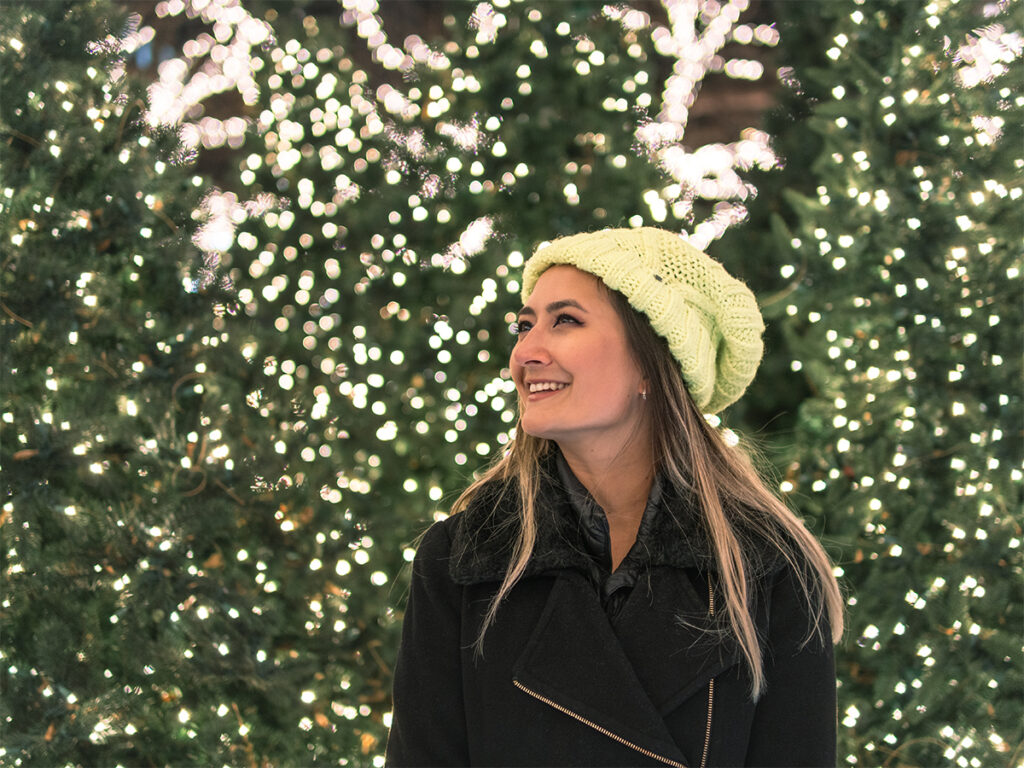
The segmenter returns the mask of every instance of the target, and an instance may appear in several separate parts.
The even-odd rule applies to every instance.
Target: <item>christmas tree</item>
[[[849,637],[838,653],[841,757],[849,765],[1017,766],[1024,741],[1020,652],[1022,625],[1021,491],[1021,166],[1021,12],[1020,5],[882,1],[822,4],[813,20],[782,3],[780,61],[795,92],[787,100],[808,119],[774,121],[778,147],[790,165],[785,174],[764,180],[752,217],[777,270],[777,299],[767,308],[805,397],[794,430],[774,437],[792,448],[782,488],[833,548],[849,597]],[[755,395],[769,399],[781,376],[755,384]]]
[[[175,133],[147,128],[145,90],[125,77],[126,43],[136,31],[131,19],[107,2],[4,3],[0,38],[2,207],[3,409],[2,417],[4,594],[2,607],[3,763],[30,759],[37,764],[140,762],[144,753],[180,763],[191,756],[189,711],[214,684],[220,662],[203,625],[180,611],[183,602],[205,598],[201,572],[213,553],[204,542],[203,533],[233,519],[235,503],[224,490],[218,499],[201,497],[202,486],[227,488],[232,479],[203,471],[202,447],[188,436],[201,427],[203,358],[211,335],[209,301],[183,289],[182,276],[196,252],[191,246],[192,214],[200,194]],[[181,673],[184,662],[195,676],[187,686]],[[143,753],[132,742],[144,734],[148,745]]]
[[[153,8],[166,19],[185,14],[205,30],[162,66],[152,89],[125,73],[126,57],[153,35],[106,2],[6,3],[0,25],[4,398],[0,443],[3,465],[3,763],[380,764],[389,708],[390,670],[415,538],[510,436],[515,394],[504,373],[519,265],[537,243],[570,231],[650,222],[687,233],[755,287],[769,321],[769,355],[731,425],[757,427],[782,459],[782,489],[836,556],[849,596],[850,637],[839,650],[841,760],[861,765],[1016,765],[1021,747],[1020,364],[1020,6],[886,1],[770,5],[778,27],[746,19],[743,2],[600,5],[581,3],[424,4],[165,2]],[[780,74],[791,87],[768,127],[787,167],[778,172],[766,134],[752,129],[702,148],[687,137],[701,88],[760,76],[758,55],[773,45]],[[189,164],[198,149],[236,153],[214,189]],[[244,116],[201,115],[204,99],[237,88]]]
[[[181,145],[146,126],[191,71],[170,61],[145,102],[138,82],[110,74],[146,31],[129,29],[126,43],[113,8],[102,2],[8,6],[3,23],[4,235],[12,245],[4,274],[4,625],[4,758],[45,763],[380,764],[386,730],[390,676],[406,576],[416,537],[510,436],[515,391],[503,374],[519,287],[515,270],[537,243],[560,234],[607,225],[663,224],[707,246],[741,218],[753,190],[741,173],[775,163],[764,135],[754,130],[707,148],[683,144],[687,117],[705,75],[757,78],[758,66],[722,54],[723,46],[777,43],[771,27],[740,23],[741,3],[671,7],[664,16],[581,3],[451,5],[437,41],[408,36],[394,45],[371,4],[345,1],[341,15],[305,15],[305,5],[251,4],[259,19],[228,3],[158,3],[164,15],[186,12],[213,25],[182,53],[228,70],[241,60],[251,131],[211,119],[183,125],[185,139],[218,130],[238,142],[238,168],[215,189],[193,183]],[[205,68],[206,94],[227,88]]]

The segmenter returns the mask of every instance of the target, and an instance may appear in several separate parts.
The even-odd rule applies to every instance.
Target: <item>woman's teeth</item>
[[[537,383],[531,383],[529,386],[529,392],[533,393],[552,390],[561,390],[568,386],[567,384],[555,382],[541,382]]]

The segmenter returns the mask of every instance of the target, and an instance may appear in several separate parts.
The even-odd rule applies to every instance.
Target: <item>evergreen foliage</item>
[[[296,605],[290,619],[309,633],[272,662],[278,669],[295,669],[313,703],[306,707],[291,694],[296,744],[300,737],[330,756],[379,753],[399,619],[384,608],[404,602],[404,562],[412,558],[414,539],[506,441],[515,418],[514,386],[503,374],[512,340],[507,328],[520,301],[516,267],[539,242],[558,235],[651,215],[643,194],[668,182],[636,143],[637,100],[659,83],[658,58],[618,23],[600,16],[590,4],[558,4],[531,15],[519,11],[485,43],[469,20],[473,7],[457,5],[445,23],[446,44],[411,46],[414,64],[403,70],[372,62],[351,28],[275,9],[276,44],[260,52],[261,113],[241,152],[238,181],[227,185],[269,213],[242,221],[222,265],[239,297],[238,311],[223,318],[236,355],[220,362],[249,404],[244,433],[265,449],[254,453],[250,470],[263,479],[286,544],[256,556]],[[629,80],[632,103],[609,110],[602,100]],[[299,673],[296,654],[311,664]]]
[[[654,113],[675,60],[664,44],[590,2],[539,2],[490,11],[474,3],[444,4],[443,39],[386,44],[358,3],[302,3],[246,2],[275,34],[251,59],[259,90],[248,133],[219,191],[194,178],[175,135],[146,127],[144,85],[120,74],[127,18],[107,0],[5,3],[0,21],[0,212],[3,361],[2,467],[2,764],[380,765],[401,607],[415,539],[509,438],[516,396],[504,373],[518,298],[517,266],[540,241],[581,230],[646,222],[687,231],[719,210],[667,177],[635,132]],[[837,556],[850,597],[850,636],[839,652],[841,757],[847,764],[1012,766],[1019,759],[1022,734],[1020,496],[1020,63],[1005,29],[1020,28],[1020,6],[847,0],[830,4],[775,3],[783,35],[778,58],[799,80],[770,127],[788,167],[760,176],[751,222],[708,249],[761,296],[770,326],[768,358],[738,416],[769,424],[766,441],[786,449],[783,489]]]
[[[179,609],[183,601],[205,596],[207,585],[197,571],[212,553],[204,542],[218,519],[232,521],[234,501],[200,503],[197,446],[187,435],[201,427],[204,396],[195,366],[207,353],[208,301],[182,290],[183,267],[194,252],[189,241],[198,193],[174,133],[149,130],[141,118],[146,105],[144,89],[124,78],[121,44],[129,19],[107,1],[4,3],[0,41],[0,134],[3,336],[3,549],[2,674],[3,762],[29,759],[36,764],[194,761],[194,750],[177,715],[221,685],[221,663],[203,624]],[[141,750],[131,729],[146,736]]]
[[[457,3],[441,43],[413,45],[416,59],[391,67],[380,49],[368,56],[366,18],[320,24],[299,5],[264,7],[277,37],[252,54],[261,97],[234,176],[199,202],[188,173],[160,153],[181,151],[136,120],[143,95],[137,82],[105,80],[120,54],[113,8],[96,2],[10,6],[3,31],[5,88],[4,233],[15,246],[5,266],[5,552],[5,757],[46,763],[205,764],[370,764],[382,754],[390,681],[406,573],[415,538],[505,441],[514,420],[514,389],[502,375],[511,341],[507,326],[519,301],[515,268],[536,244],[559,234],[650,218],[667,179],[634,135],[674,58],[655,51],[649,36],[582,3],[541,4],[542,11],[487,16]],[[656,205],[668,227],[712,211],[691,194],[685,206]],[[88,53],[90,40],[105,39],[100,58]],[[29,66],[40,51],[54,71]],[[207,253],[198,262],[185,232]],[[192,208],[202,211],[198,225],[186,226]]]
[[[783,489],[837,555],[849,595],[849,636],[838,654],[841,752],[849,765],[1017,765],[1024,742],[1024,693],[1019,654],[1022,629],[1021,484],[1021,217],[1022,117],[1019,5],[883,1],[827,4],[813,21],[780,3],[784,61],[799,80],[790,98],[797,110],[810,111],[806,121],[777,120],[770,128],[790,166],[783,176],[763,179],[752,214],[759,237],[788,285],[770,310],[792,366],[808,395],[800,405],[795,430],[774,439],[791,446]],[[801,46],[799,37],[811,33],[817,44]]]

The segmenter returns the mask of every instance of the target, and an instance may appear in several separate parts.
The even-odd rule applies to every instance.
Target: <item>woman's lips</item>
[[[569,385],[565,382],[551,381],[535,381],[527,383],[527,388],[531,393],[540,391],[551,390],[559,390],[564,388]]]
[[[569,385],[561,382],[535,382],[527,385],[527,399],[531,401],[543,399],[553,396],[567,389]]]

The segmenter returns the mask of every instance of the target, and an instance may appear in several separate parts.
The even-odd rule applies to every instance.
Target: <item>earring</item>
[[[647,399],[647,393],[646,391],[642,391],[641,394],[642,399],[646,401]]]

